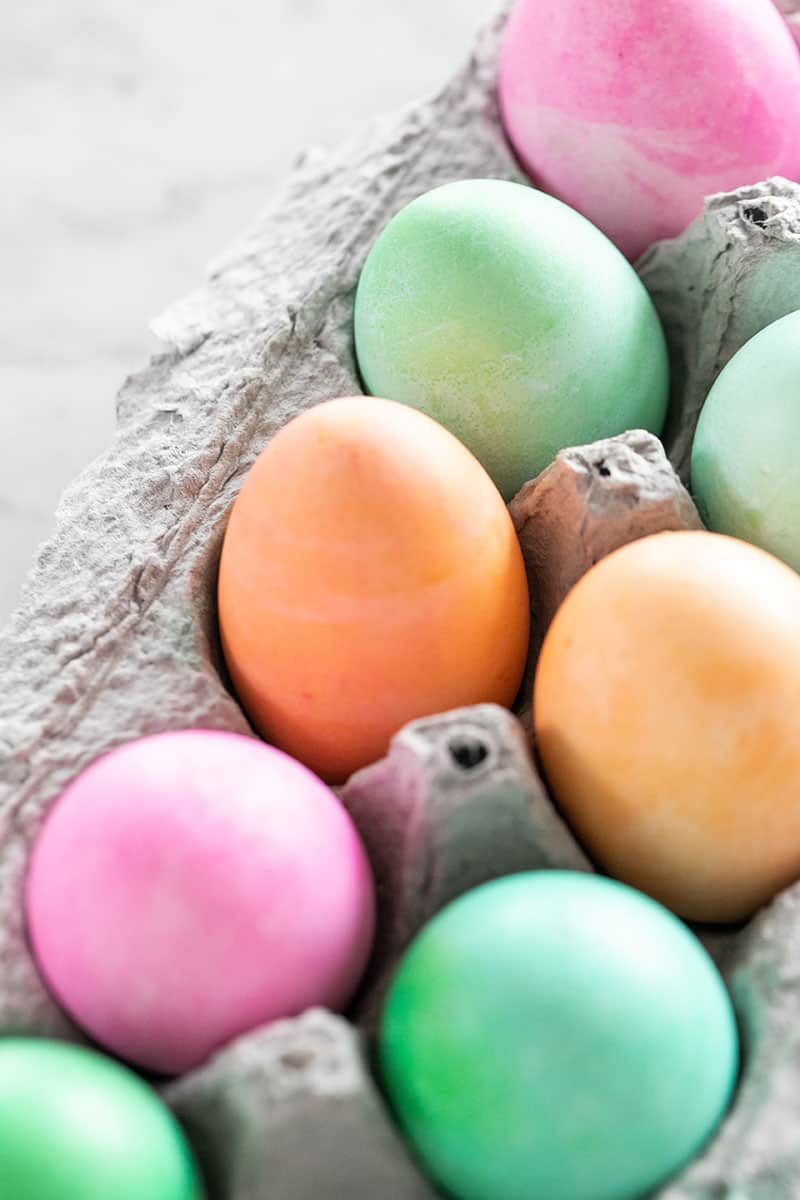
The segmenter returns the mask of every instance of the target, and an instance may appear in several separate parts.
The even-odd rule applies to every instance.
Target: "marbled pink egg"
[[[701,210],[704,196],[779,175],[800,180],[800,56],[788,28],[770,0],[520,0],[509,19],[501,61],[500,98],[505,128],[521,160],[537,184],[573,206],[601,228],[632,259],[654,241],[678,234]]]
[[[51,811],[35,844],[27,881],[28,930],[36,958],[50,989],[75,1021],[105,1048],[142,1067],[169,1075],[190,1069],[231,1038],[272,1019],[293,1015],[315,1004],[339,1010],[350,1000],[366,964],[374,929],[374,892],[369,864],[353,824],[334,794],[312,773],[281,752],[255,740],[223,732],[181,731],[135,741],[94,762],[70,785]]]

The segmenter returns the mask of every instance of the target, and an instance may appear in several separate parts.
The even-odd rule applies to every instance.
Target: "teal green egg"
[[[34,1038],[0,1037],[0,1197],[16,1200],[201,1200],[204,1194],[199,1173],[177,1121],[155,1092],[131,1071],[99,1053],[70,1044]]]
[[[469,892],[442,911],[416,938],[399,966],[387,998],[378,1041],[383,1082],[401,1127],[430,1177],[456,1200],[632,1200],[640,1198],[690,1160],[717,1126],[732,1095],[738,1064],[737,1034],[731,1003],[715,966],[693,934],[666,909],[625,885],[597,876],[565,872],[538,872],[507,877]]]
[[[800,355],[800,312],[794,312],[772,323],[748,341],[721,371],[704,404],[693,443],[691,466],[692,490],[703,520],[711,530],[737,537],[772,553],[800,572]]]
[[[361,376],[370,394],[406,403],[428,414],[455,434],[478,458],[507,499],[549,464],[559,450],[640,427],[659,434],[665,417],[668,388],[667,352],[659,320],[645,288],[626,259],[598,229],[567,205],[533,188],[506,181],[482,179],[449,183],[417,198],[398,213],[378,237],[362,269],[355,302],[355,345]]]

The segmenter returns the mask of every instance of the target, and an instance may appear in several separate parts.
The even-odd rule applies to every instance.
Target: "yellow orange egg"
[[[407,406],[367,396],[327,401],[293,420],[269,443],[252,468],[234,505],[224,542],[219,575],[219,616],[224,653],[237,693],[252,722],[264,736],[334,783],[384,754],[391,736],[408,720],[461,705],[487,701],[511,705],[519,687],[527,651],[529,615],[527,586],[521,552],[507,509],[489,476],[466,448],[436,422]]]
[[[735,539],[703,532],[677,532],[651,536],[620,549],[596,565],[567,596],[545,639],[534,688],[534,718],[540,756],[559,805],[586,847],[607,870],[692,920],[723,922],[744,918],[800,875],[800,576],[772,556]]]

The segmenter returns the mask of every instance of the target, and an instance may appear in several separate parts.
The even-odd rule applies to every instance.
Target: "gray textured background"
[[[487,0],[255,0],[28,0],[0,5],[0,123],[3,128],[3,186],[0,190],[0,447],[0,625],[6,619],[37,545],[51,531],[53,511],[63,486],[106,445],[112,432],[115,394],[127,373],[143,365],[156,343],[146,328],[149,319],[200,281],[206,263],[269,201],[302,147],[334,144],[374,116],[436,88],[463,59],[475,27],[494,6]]]

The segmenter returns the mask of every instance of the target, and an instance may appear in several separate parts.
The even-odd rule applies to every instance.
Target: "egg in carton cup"
[[[45,987],[31,955],[24,926],[23,891],[30,848],[52,803],[83,768],[109,750],[138,737],[173,729],[208,728],[253,734],[232,692],[218,639],[215,586],[223,534],[233,502],[256,455],[288,420],[321,401],[360,392],[353,345],[353,298],[366,255],[389,220],[412,199],[440,185],[476,177],[525,182],[502,129],[496,78],[507,11],[506,6],[478,37],[468,63],[437,95],[377,124],[336,152],[303,154],[283,195],[210,270],[205,285],[153,323],[166,348],[121,388],[114,443],[64,492],[55,533],[41,549],[0,646],[0,829],[0,1031],[82,1040]],[[376,953],[351,1020],[318,1011],[255,1031],[222,1048],[208,1063],[164,1086],[163,1093],[188,1129],[216,1193],[233,1200],[434,1195],[397,1135],[369,1068],[369,1038],[392,965],[418,929],[448,901],[488,879],[528,868],[593,869],[541,785],[523,724],[499,707],[482,706],[417,721],[395,737],[387,757],[355,774],[341,792],[371,855],[382,910]],[[778,177],[710,197],[684,233],[648,248],[636,268],[662,319],[671,358],[672,394],[664,440],[672,465],[653,436],[639,431],[563,453],[511,502],[534,600],[530,673],[550,619],[569,588],[602,556],[648,533],[701,527],[684,484],[696,420],[710,386],[738,349],[765,326],[800,307],[800,186]],[[762,1200],[795,1194],[800,1176],[798,1043],[800,886],[795,884],[743,926],[699,931],[727,979],[740,1023],[744,1064],[734,1102],[713,1143],[659,1195],[668,1200],[727,1195]],[[783,0],[790,22],[798,5]]]

